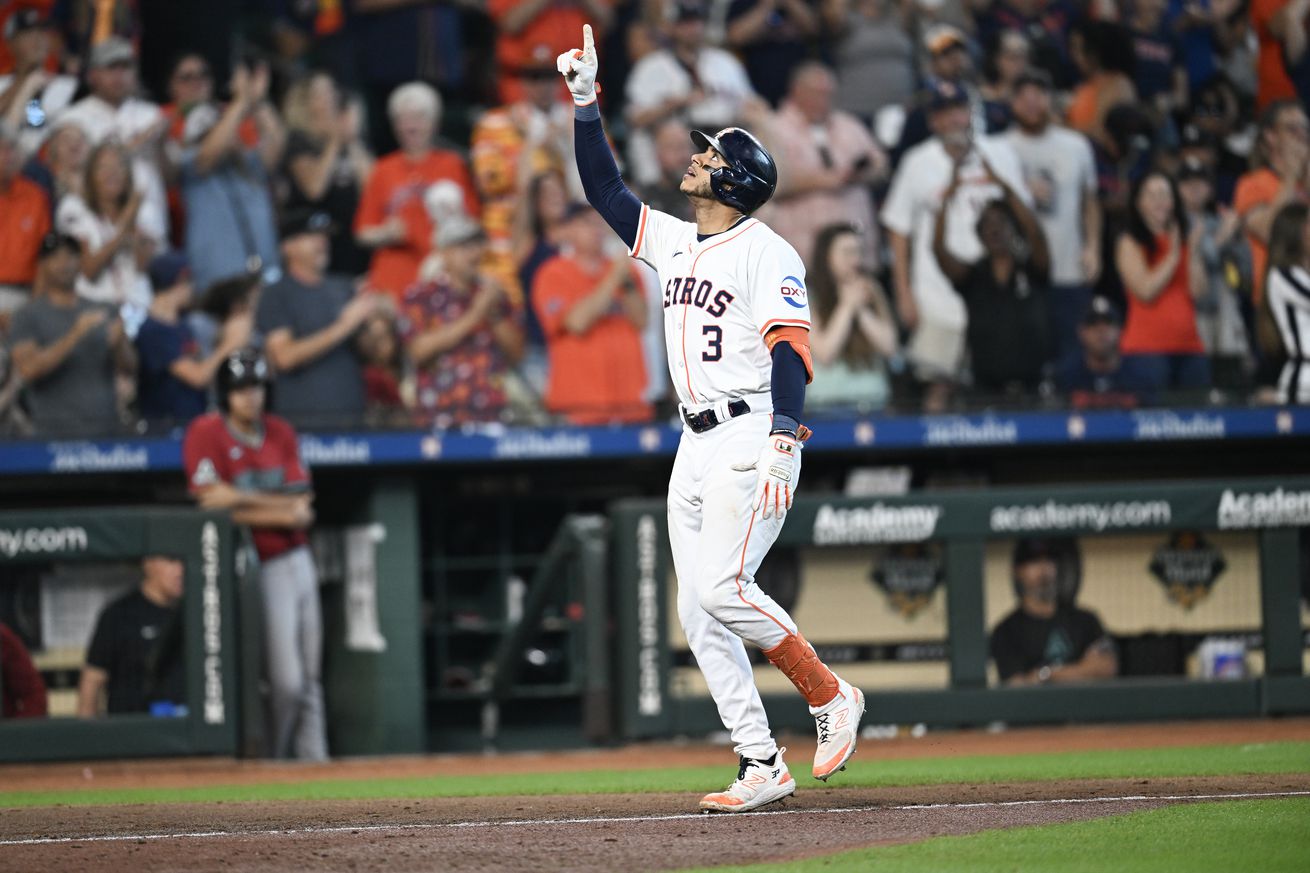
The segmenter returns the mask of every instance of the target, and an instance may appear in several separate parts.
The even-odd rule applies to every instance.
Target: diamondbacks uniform
[[[305,531],[279,528],[251,528],[260,561],[259,576],[262,601],[265,668],[269,684],[269,747],[273,756],[321,760],[327,757],[324,698],[320,675],[323,629],[316,571]],[[183,443],[183,462],[193,494],[221,481],[245,491],[292,493],[309,491],[310,477],[300,458],[297,435],[289,423],[275,415],[264,415],[261,439],[251,441],[234,435],[221,413],[210,413],[195,419],[188,428]]]

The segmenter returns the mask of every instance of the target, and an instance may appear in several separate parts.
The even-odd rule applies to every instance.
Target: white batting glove
[[[751,465],[733,465],[732,469],[741,472],[754,469],[757,474],[757,486],[753,509],[761,512],[761,517],[766,519],[775,515],[781,520],[792,506],[798,478],[798,469],[802,445],[798,439],[786,433],[774,433],[769,435],[756,463]]]
[[[583,32],[583,50],[574,49],[559,55],[557,59],[557,69],[565,77],[567,86],[572,95],[575,105],[581,107],[595,103],[597,91],[595,82],[598,68],[598,63],[591,26],[584,23]]]

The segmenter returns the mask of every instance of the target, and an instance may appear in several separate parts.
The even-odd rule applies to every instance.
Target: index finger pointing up
[[[584,24],[583,31],[583,49],[585,54],[590,54],[594,52],[594,42],[592,30],[590,24]]]

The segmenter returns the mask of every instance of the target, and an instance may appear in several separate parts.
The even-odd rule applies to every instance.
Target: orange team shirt
[[[547,343],[549,373],[546,395],[547,409],[564,414],[575,424],[600,424],[616,421],[633,422],[650,420],[651,408],[642,396],[647,384],[641,337],[635,325],[623,314],[618,294],[610,311],[597,320],[585,334],[571,334],[564,326],[564,317],[576,303],[594,291],[610,268],[604,261],[592,272],[571,258],[555,256],[542,265],[534,281],[531,298]],[[634,271],[631,279],[640,288],[640,279]]]
[[[40,244],[45,235],[51,231],[50,205],[45,190],[31,180],[18,176],[13,179],[7,191],[0,187],[0,285],[31,285],[34,281]]]
[[[521,0],[489,0],[488,11],[499,29],[496,44],[496,58],[499,71],[499,88],[501,103],[512,103],[522,98],[522,91],[515,74],[516,70],[532,57],[539,46],[546,46],[551,59],[573,48],[581,48],[583,25],[590,22],[587,12],[578,6],[571,4],[550,5],[535,16],[516,34],[508,33],[500,24]]]
[[[1153,300],[1146,302],[1139,299],[1130,291],[1126,291],[1128,310],[1125,327],[1121,337],[1120,348],[1123,354],[1203,354],[1205,350],[1196,326],[1196,315],[1192,296],[1189,291],[1188,254],[1186,243],[1181,243],[1182,251],[1176,268],[1167,285]],[[1167,235],[1158,235],[1156,242],[1156,252],[1146,260],[1152,268],[1167,256],[1169,243]]]
[[[471,216],[480,218],[480,205],[466,163],[461,155],[452,150],[434,149],[415,162],[399,150],[378,160],[364,187],[354,221],[355,233],[365,227],[381,225],[394,215],[400,216],[406,224],[409,236],[403,243],[374,249],[367,281],[371,288],[388,292],[400,303],[406,290],[415,280],[422,262],[432,249],[433,225],[424,204],[424,194],[429,186],[441,180],[452,180],[464,189],[466,210]]]
[[[1087,134],[1095,127],[1097,111],[1097,87],[1091,82],[1084,82],[1074,90],[1066,115],[1069,127]]]
[[[1288,0],[1252,0],[1250,7],[1250,19],[1258,40],[1257,76],[1258,82],[1257,107],[1261,109],[1277,100],[1296,98],[1296,89],[1285,71],[1281,44],[1269,29],[1270,22],[1288,2]]]
[[[1280,178],[1269,168],[1261,168],[1247,173],[1240,177],[1234,193],[1234,208],[1238,215],[1245,220],[1249,212],[1259,206],[1271,203],[1276,197],[1282,186]],[[1253,280],[1253,299],[1258,306],[1263,300],[1264,281],[1268,254],[1266,245],[1248,231],[1247,238],[1252,252]]]

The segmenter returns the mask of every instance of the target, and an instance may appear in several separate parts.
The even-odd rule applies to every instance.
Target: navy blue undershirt
[[[587,200],[630,248],[634,245],[640,220],[641,202],[623,182],[604,131],[597,105],[593,103],[584,107],[575,107],[575,158]],[[803,360],[789,342],[779,342],[773,347],[771,389],[774,411],[774,430],[796,431],[803,407],[807,373]],[[711,236],[698,234],[699,242]]]

